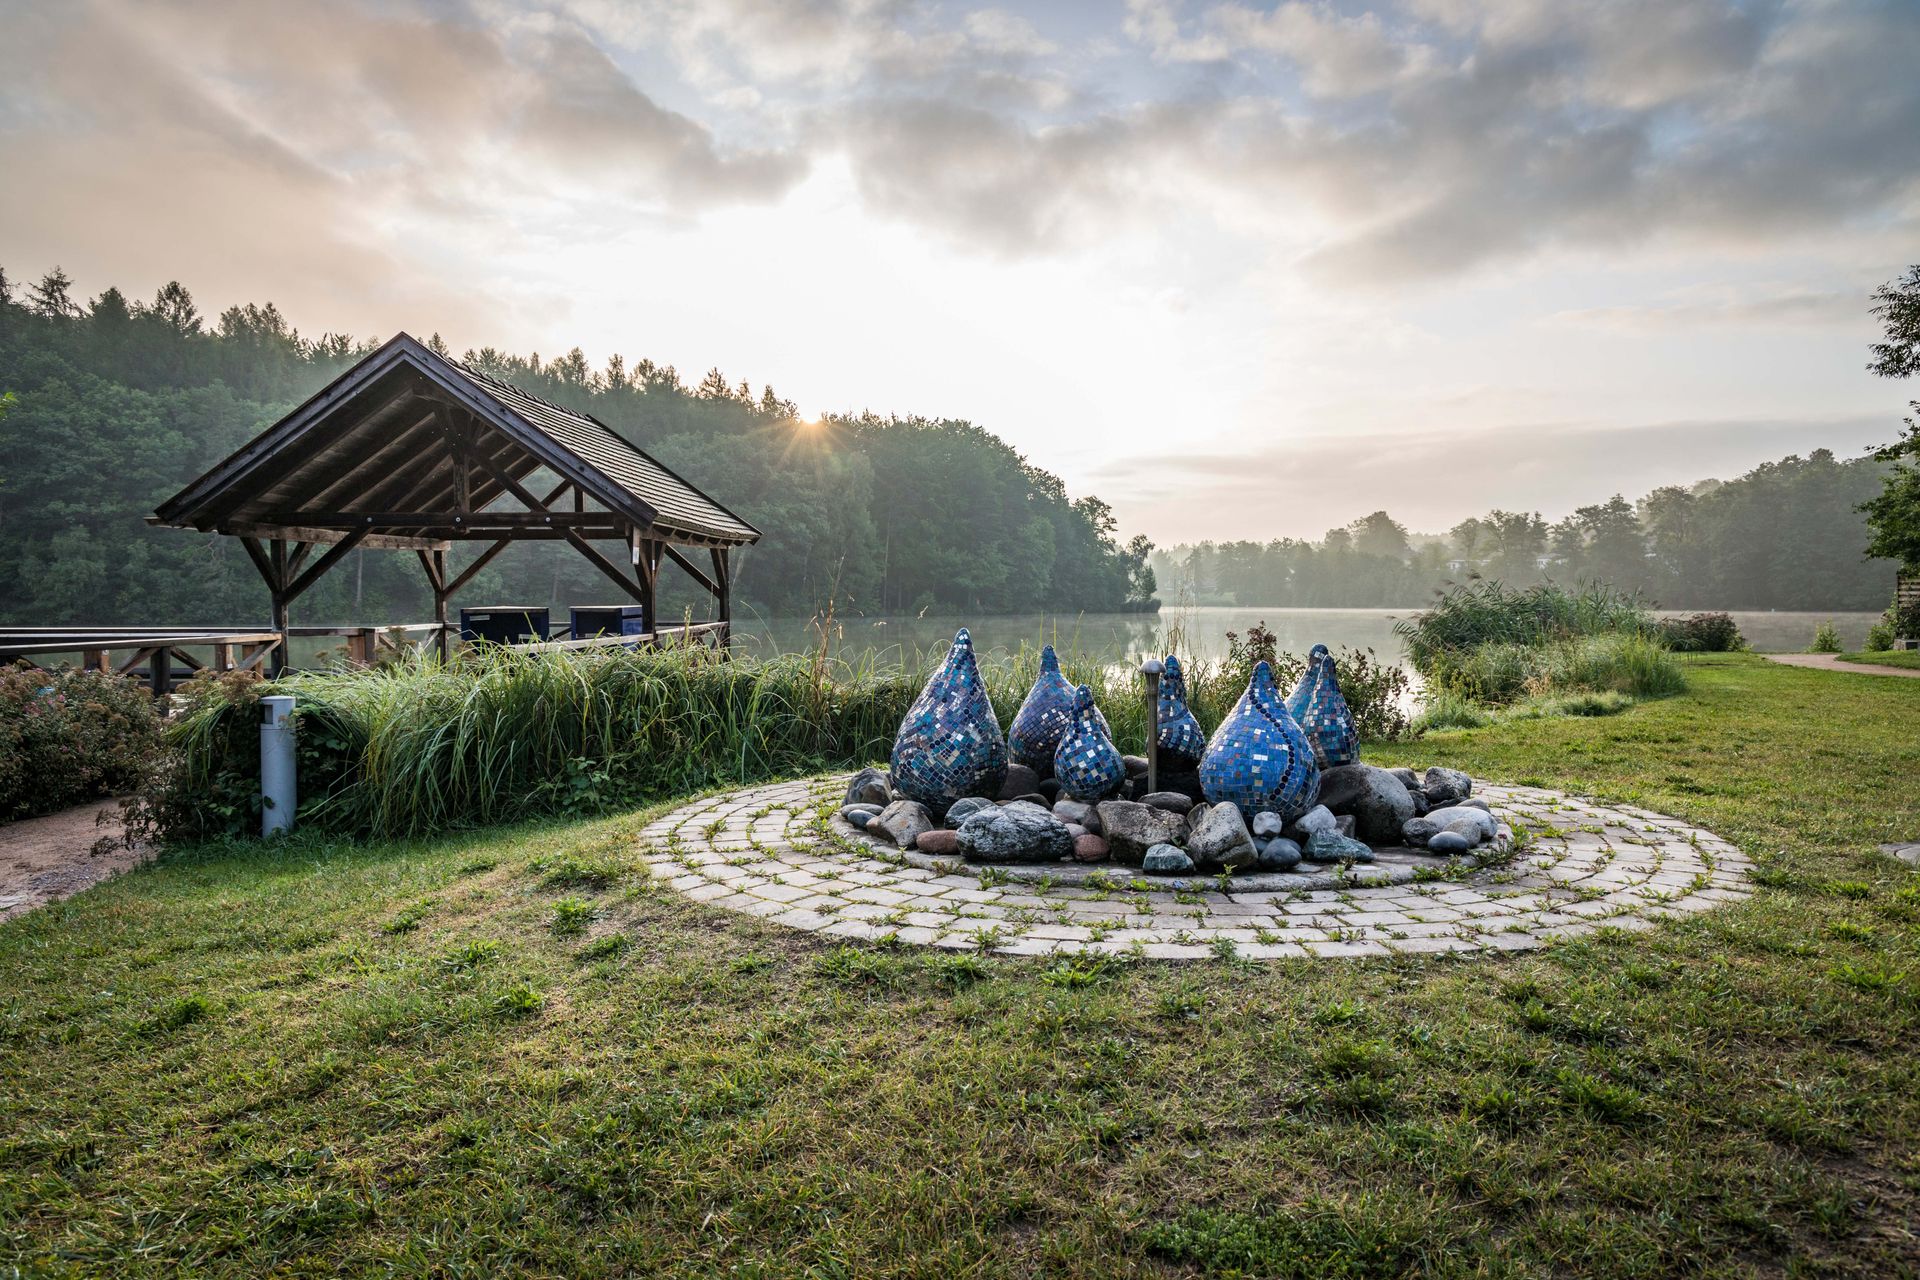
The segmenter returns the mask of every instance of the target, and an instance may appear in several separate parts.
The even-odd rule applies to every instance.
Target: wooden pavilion
[[[672,634],[730,643],[732,550],[758,541],[758,530],[589,415],[556,405],[437,353],[402,332],[159,507],[148,523],[238,538],[270,588],[276,669],[285,664],[290,606],[355,548],[395,550],[417,554],[433,592],[438,651],[449,650],[448,603],[484,566],[517,541],[564,540],[643,607],[647,642],[666,638],[654,608],[661,561],[671,561],[714,596],[715,621]],[[447,553],[460,540],[487,544],[463,569],[450,574]],[[594,544],[625,544],[613,557]]]

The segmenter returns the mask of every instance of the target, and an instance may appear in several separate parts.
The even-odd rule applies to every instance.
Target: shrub
[[[161,750],[160,719],[152,698],[142,686],[126,678],[85,671],[46,672],[23,663],[0,669],[0,821],[53,812],[85,801],[133,791],[141,784]]]
[[[1843,652],[1843,647],[1836,627],[1830,619],[1819,624],[1808,652],[1820,654]]]
[[[1431,693],[1413,724],[1414,731],[1419,733],[1451,729],[1480,728],[1492,722],[1493,716],[1481,705],[1456,689],[1442,689]]]
[[[1428,679],[1457,695],[1494,703],[1509,703],[1524,697],[1542,699],[1569,692],[1613,692],[1640,698],[1668,696],[1685,688],[1684,674],[1671,654],[1643,633],[1631,632],[1577,637],[1536,645],[1491,643],[1467,650],[1445,650],[1434,656]]]
[[[1433,607],[1395,625],[1405,644],[1411,663],[1430,679],[1442,657],[1496,644],[1533,647],[1581,636],[1623,633],[1649,636],[1658,634],[1658,623],[1639,595],[1621,591],[1604,584],[1585,584],[1575,591],[1547,582],[1516,591],[1495,580],[1481,580],[1451,587],[1440,595]]]
[[[1729,652],[1745,649],[1745,641],[1732,617],[1724,612],[1694,613],[1686,618],[1663,619],[1659,622],[1657,634],[1666,647],[1675,652]]]

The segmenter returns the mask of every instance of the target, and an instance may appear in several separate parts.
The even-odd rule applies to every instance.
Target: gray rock
[[[945,826],[951,829],[957,829],[965,819],[973,813],[993,805],[992,801],[979,797],[966,797],[956,801],[948,808],[944,821]]]
[[[1210,807],[1204,820],[1188,837],[1186,849],[1196,863],[1204,867],[1241,868],[1252,865],[1257,857],[1257,851],[1240,810],[1236,804],[1224,803]]]
[[[1195,871],[1195,864],[1185,851],[1170,844],[1161,843],[1151,846],[1142,856],[1141,866],[1144,871],[1156,874],[1176,874]]]
[[[1479,823],[1463,818],[1448,823],[1440,834],[1456,834],[1467,840],[1471,846],[1476,846],[1484,840],[1492,838],[1492,833]]]
[[[1026,793],[1015,797],[1010,801],[1002,800],[1003,804],[1007,803],[1022,802],[1032,804],[1044,810],[1050,811],[1054,800],[1044,793],[1035,791]]]
[[[1269,839],[1281,835],[1285,828],[1284,819],[1276,812],[1269,810],[1255,813],[1251,829],[1254,836],[1261,839]]]
[[[1433,835],[1440,833],[1441,826],[1428,817],[1415,817],[1403,825],[1402,838],[1407,846],[1413,848],[1424,848]]]
[[[878,816],[877,812],[865,807],[854,807],[842,811],[842,815],[854,826],[859,829],[865,829]]]
[[[1335,832],[1343,837],[1354,838],[1356,821],[1353,815],[1347,815],[1337,815],[1335,822]]]
[[[1259,846],[1255,866],[1262,871],[1288,871],[1298,866],[1304,856],[1301,846],[1292,840],[1277,836],[1266,841]]]
[[[841,817],[849,817],[854,812],[864,812],[870,816],[875,815],[882,811],[885,806],[880,804],[861,803],[845,805],[840,811]]]
[[[1071,800],[1058,800],[1052,807],[1053,815],[1064,823],[1080,825],[1088,831],[1097,833],[1099,823],[1097,813],[1093,805]]]
[[[1051,808],[1027,797],[1003,802],[999,807],[1008,811],[1051,818],[1055,817]]]
[[[983,809],[969,817],[958,829],[959,850],[971,860],[990,863],[1045,862],[1068,858],[1073,852],[1074,840],[1064,825],[1043,810],[1037,813],[1010,806]]]
[[[1147,850],[1155,845],[1184,843],[1189,834],[1186,817],[1134,801],[1110,800],[1098,804],[1096,810],[1115,861],[1139,867]]]
[[[1312,861],[1325,862],[1351,860],[1358,863],[1372,862],[1375,858],[1372,849],[1364,843],[1332,832],[1320,831],[1310,836],[1303,849],[1304,856]]]
[[[1452,806],[1430,810],[1425,820],[1433,823],[1437,830],[1445,830],[1458,821],[1467,820],[1478,826],[1485,838],[1491,838],[1496,832],[1498,824],[1489,811],[1469,806]]]
[[[1465,799],[1471,794],[1472,784],[1471,778],[1466,772],[1435,765],[1425,771],[1423,788],[1432,804],[1437,807],[1453,804]]]
[[[1061,782],[1056,778],[1047,778],[1041,780],[1033,790],[1047,796],[1050,800],[1057,801],[1063,789]]]
[[[1173,791],[1155,791],[1142,796],[1141,802],[1159,808],[1182,814],[1188,813],[1194,806],[1194,802],[1189,796]]]
[[[1429,839],[1427,847],[1431,853],[1451,855],[1468,852],[1474,845],[1467,837],[1451,830],[1445,830],[1436,833]]]
[[[874,805],[876,812],[890,803],[892,798],[889,780],[885,772],[877,768],[869,767],[860,770],[851,780],[843,803],[847,805]]]
[[[1422,782],[1412,769],[1402,767],[1389,770],[1395,778],[1411,791],[1422,788]]]
[[[1470,797],[1458,801],[1459,806],[1478,808],[1484,811],[1491,812],[1491,807],[1487,801],[1482,798]]]
[[[1204,802],[1198,802],[1188,812],[1186,816],[1187,825],[1190,830],[1196,828],[1205,818],[1210,806]]]
[[[1355,818],[1354,836],[1369,844],[1390,845],[1398,842],[1403,824],[1415,815],[1412,799],[1399,779],[1384,769],[1362,763],[1332,767],[1322,772],[1319,801],[1337,815],[1350,814]]]
[[[1316,831],[1337,829],[1338,822],[1334,814],[1323,805],[1316,805],[1294,821],[1292,825],[1293,839],[1302,840]]]
[[[1433,807],[1425,791],[1421,789],[1410,789],[1408,793],[1414,805],[1414,813],[1416,817],[1424,816]]]
[[[891,803],[868,824],[868,831],[879,828],[901,849],[913,848],[919,834],[934,827],[932,817],[924,805],[912,800],[899,800]]]
[[[1091,833],[1087,827],[1080,823],[1068,822],[1064,824],[1071,835],[1077,839],[1079,836],[1086,835]]]
[[[1149,771],[1149,763],[1145,757],[1134,755],[1122,755],[1122,762],[1128,775],[1132,777],[1144,776]]]
[[[1041,781],[1037,772],[1031,767],[1016,763],[1009,763],[1006,779],[996,798],[1002,800],[1013,798],[1038,791]]]

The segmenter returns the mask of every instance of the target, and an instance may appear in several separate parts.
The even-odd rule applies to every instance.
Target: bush
[[[1844,650],[1835,624],[1829,620],[1819,624],[1808,652],[1819,654],[1839,653]]]
[[[140,684],[122,677],[82,671],[46,672],[23,663],[0,670],[0,822],[53,812],[79,803],[136,790],[160,752],[160,720],[152,698]]]
[[[1675,652],[1730,652],[1745,649],[1745,641],[1732,617],[1724,612],[1696,613],[1686,618],[1664,619],[1659,622],[1657,634],[1666,647]]]
[[[1612,692],[1639,698],[1667,696],[1685,689],[1685,677],[1674,657],[1657,642],[1643,634],[1627,633],[1575,637],[1538,645],[1494,643],[1463,651],[1445,651],[1435,657],[1428,678],[1435,686],[1472,699],[1499,704],[1526,698],[1540,699],[1571,692]]]
[[[1453,586],[1441,594],[1433,607],[1395,626],[1415,667],[1430,678],[1443,657],[1496,644],[1533,647],[1580,636],[1625,633],[1649,636],[1658,635],[1658,624],[1640,596],[1600,584],[1585,584],[1576,592],[1548,582],[1516,591],[1493,579]]]

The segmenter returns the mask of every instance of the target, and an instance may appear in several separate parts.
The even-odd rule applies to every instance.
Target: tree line
[[[1665,608],[1865,610],[1884,608],[1892,592],[1897,561],[1863,555],[1874,535],[1860,508],[1875,501],[1890,470],[1887,459],[1870,455],[1842,461],[1827,449],[1760,465],[1734,480],[1659,487],[1635,502],[1619,494],[1550,523],[1538,512],[1493,511],[1461,521],[1444,535],[1417,536],[1382,510],[1314,540],[1205,542],[1160,548],[1149,557],[1165,597],[1212,603],[1313,607],[1393,607],[1423,603],[1441,584],[1479,576],[1519,587],[1539,582],[1604,582],[1642,594]]]
[[[949,418],[830,415],[810,423],[772,389],[731,383],[716,368],[690,387],[672,366],[614,356],[595,369],[578,348],[546,361],[485,348],[459,356],[477,369],[594,416],[757,525],[764,537],[736,559],[736,600],[773,614],[919,612],[1114,611],[1154,607],[1148,540],[1121,541],[1111,509],[1095,496],[1070,497],[1061,481],[976,424]],[[139,303],[113,287],[84,302],[59,268],[22,289],[0,272],[0,395],[11,395],[0,468],[0,612],[18,624],[243,624],[265,613],[266,591],[236,540],[145,526],[154,507],[376,347],[340,333],[305,338],[273,304],[232,306],[209,319],[178,282]],[[428,618],[432,600],[412,555],[359,551],[300,599],[297,623],[394,622]],[[462,594],[469,603],[602,603],[611,590],[594,568],[563,545],[531,542],[499,556]],[[660,609],[667,619],[708,610],[706,594],[670,571],[662,574]],[[456,546],[456,567],[477,551]]]

